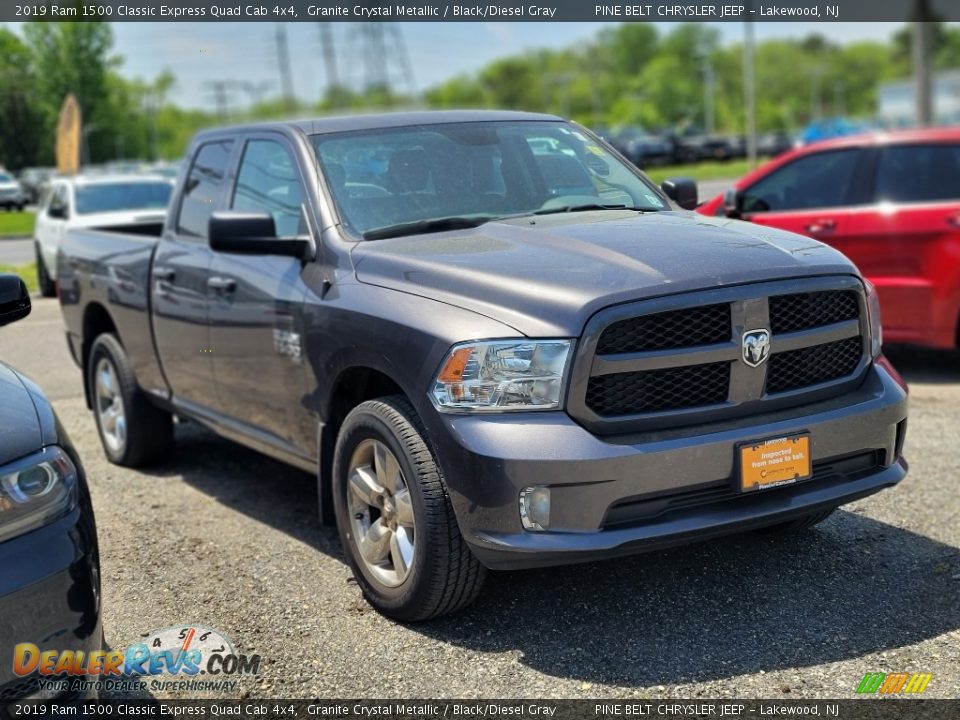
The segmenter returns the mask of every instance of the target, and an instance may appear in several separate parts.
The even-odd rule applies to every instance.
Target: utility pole
[[[335,47],[332,27],[332,23],[326,22],[322,22],[318,24],[321,49],[324,61],[326,80],[326,92],[321,94],[321,100],[333,97],[335,91],[339,86],[339,79]]]
[[[400,24],[383,22],[352,23],[350,40],[344,45],[356,55],[347,58],[346,67],[349,74],[351,69],[363,71],[362,81],[351,83],[361,85],[368,91],[375,89],[385,90],[388,95],[392,93],[398,83],[413,97],[416,93],[414,78]]]
[[[833,110],[833,114],[838,117],[844,117],[846,114],[846,90],[844,82],[838,79],[834,82],[833,89],[834,93]]]
[[[228,94],[233,82],[226,80],[215,80],[204,83],[213,96],[214,102],[220,122],[226,122],[228,119],[229,111]]]
[[[704,85],[704,129],[707,134],[713,134],[715,125],[714,112],[715,74],[709,56],[706,51],[701,57]]]
[[[928,0],[914,0],[912,35],[912,57],[915,89],[916,119],[918,125],[922,127],[932,124],[933,120],[932,83],[930,62],[929,31],[929,24],[932,19]]]
[[[810,96],[810,117],[812,121],[823,118],[823,92],[822,81],[824,73],[824,68],[818,65],[807,71],[811,81]]]
[[[746,21],[744,31],[743,72],[744,95],[746,120],[746,137],[748,165],[751,170],[756,167],[757,159],[757,139],[755,101],[755,83],[754,68],[755,46],[754,30],[752,21]],[[752,5],[752,0],[747,0],[747,11]]]
[[[279,68],[281,90],[284,102],[288,110],[292,110],[295,102],[294,97],[294,92],[286,26],[284,23],[277,23],[275,37],[276,51]]]

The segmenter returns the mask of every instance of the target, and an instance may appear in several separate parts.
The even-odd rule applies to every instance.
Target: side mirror
[[[294,257],[304,259],[308,257],[311,245],[307,238],[278,238],[273,216],[268,213],[257,213],[237,211],[222,211],[211,214],[208,225],[208,236],[211,249],[220,252],[259,255],[277,255]]]
[[[681,208],[687,210],[692,210],[696,208],[698,204],[698,192],[696,181],[691,178],[685,177],[680,178],[671,178],[666,180],[661,183],[661,188],[671,200],[672,200]]]
[[[725,191],[723,198],[723,209],[724,213],[727,217],[734,218],[740,217],[742,210],[742,197],[735,188],[731,188]]]
[[[47,212],[48,216],[55,218],[62,219],[68,219],[68,212],[66,206],[61,204],[52,205],[48,208]]]
[[[0,279],[0,326],[6,325],[26,317],[31,312],[31,300],[25,284],[19,276],[11,274],[1,274]]]

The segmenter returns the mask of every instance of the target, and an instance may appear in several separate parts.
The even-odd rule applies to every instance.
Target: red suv
[[[960,128],[940,128],[853,136],[812,144],[780,156],[740,180],[733,190],[698,207],[698,213],[734,217],[807,235],[830,245],[847,255],[876,286],[881,300],[885,341],[955,349],[960,343]]]

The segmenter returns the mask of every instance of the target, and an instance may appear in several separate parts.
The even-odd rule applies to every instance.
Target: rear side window
[[[184,187],[177,226],[179,233],[199,237],[206,237],[209,217],[216,208],[233,143],[232,139],[207,143],[201,146],[195,157]]]
[[[910,145],[886,147],[881,152],[877,168],[875,195],[877,202],[905,203],[950,200],[960,200],[960,144],[940,144],[936,145]]]
[[[280,143],[270,140],[251,140],[246,146],[237,176],[236,186],[231,205],[232,209],[268,213],[273,217],[278,237],[294,237],[306,231],[301,226],[301,204],[303,200],[301,185],[294,161],[287,149]]]
[[[746,213],[798,210],[835,207],[847,204],[856,165],[860,150],[853,148],[812,154],[800,158],[776,170],[760,180],[742,193],[742,211]]]

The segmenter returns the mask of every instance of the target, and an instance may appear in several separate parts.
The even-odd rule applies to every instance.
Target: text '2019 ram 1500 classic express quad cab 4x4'
[[[164,458],[172,439],[172,415],[193,419],[234,440],[317,473],[321,515],[335,516],[348,561],[369,602],[388,616],[416,621],[456,610],[477,596],[486,568],[523,568],[609,557],[766,526],[796,529],[821,520],[835,507],[898,483],[904,476],[905,386],[882,355],[876,297],[849,260],[823,244],[791,233],[675,209],[696,204],[696,186],[680,180],[658,188],[586,129],[551,116],[500,112],[445,112],[363,116],[204,131],[192,142],[160,240],[93,230],[68,232],[60,260],[61,301],[73,355],[79,364],[106,453],[116,464],[137,465]]]

